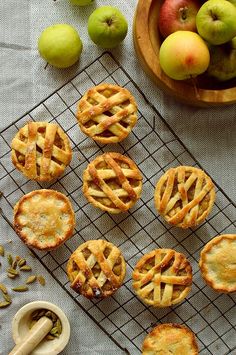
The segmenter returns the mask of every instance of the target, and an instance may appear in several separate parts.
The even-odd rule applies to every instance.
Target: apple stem
[[[49,63],[47,62],[45,66],[44,65],[44,69],[46,69]]]
[[[199,101],[200,97],[200,96],[197,84],[196,78],[195,77],[191,77],[191,79],[193,86],[196,97]]]

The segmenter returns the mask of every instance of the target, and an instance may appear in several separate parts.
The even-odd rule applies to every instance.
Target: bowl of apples
[[[236,0],[139,0],[134,17],[133,32],[134,44],[137,55],[144,70],[159,87],[172,96],[181,101],[191,105],[206,107],[223,105],[236,103]]]

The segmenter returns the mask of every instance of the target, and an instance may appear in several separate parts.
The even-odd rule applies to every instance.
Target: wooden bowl
[[[169,78],[161,69],[159,63],[159,49],[163,39],[158,30],[158,23],[159,9],[164,0],[139,0],[134,19],[133,34],[135,50],[142,66],[145,71],[157,85],[167,93],[180,100],[191,105],[207,107],[212,106],[217,106],[236,103],[236,78],[220,83],[209,77],[205,74],[200,75],[193,80],[187,80],[179,81]]]

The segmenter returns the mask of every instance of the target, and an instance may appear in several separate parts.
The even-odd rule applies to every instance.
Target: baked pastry
[[[119,153],[109,152],[95,158],[95,160],[91,162],[85,170],[83,176],[83,192],[89,202],[93,204],[94,206],[111,213],[118,213],[126,211],[134,205],[141,195],[142,185],[142,175],[133,161],[129,158]]]
[[[90,299],[93,298],[105,298],[112,295],[122,284],[126,273],[126,266],[125,261],[119,249],[111,243],[105,240],[89,240],[79,246],[71,256],[67,265],[67,274],[71,284],[71,288],[77,292]]]
[[[215,200],[215,192],[214,185],[210,177],[203,170],[189,166],[177,166],[179,167],[169,169],[159,180],[156,185],[154,197],[155,201],[155,206],[157,210],[164,218],[167,222],[178,227],[185,228],[193,227],[204,221],[210,212]]]
[[[236,234],[226,234],[215,237],[206,244],[202,250],[200,255],[200,259],[199,263],[202,276],[207,284],[215,290],[219,292],[228,293],[236,291]]]
[[[155,249],[147,254],[143,255],[136,265],[133,272],[133,287],[137,295],[146,304],[156,307],[165,307],[173,305],[182,301],[188,294],[191,288],[192,280],[192,269],[190,263],[183,254],[171,249]]]
[[[57,124],[45,122],[28,122],[25,126],[21,128],[13,139],[11,144],[12,150],[12,161],[16,168],[22,172],[27,178],[38,181],[49,181],[61,175],[64,171],[66,167],[70,162],[72,157],[72,152],[69,140],[67,136]]]
[[[137,121],[137,105],[134,98],[127,89],[113,84],[103,83],[88,90],[78,103],[77,117],[81,130],[88,136],[98,142],[103,144],[120,142],[128,136]]]
[[[21,197],[14,208],[14,214],[13,225],[16,232],[25,244],[26,244],[30,247],[42,250],[50,250],[55,249],[72,236],[75,224],[75,215],[71,204],[68,198],[63,194],[54,190],[42,189],[33,191]]]
[[[199,354],[197,341],[195,336],[193,332],[188,328],[179,324],[167,323],[156,326],[146,337],[143,343],[142,350],[142,355],[154,355],[156,354],[161,355],[165,355],[169,354],[174,355],[195,355]]]

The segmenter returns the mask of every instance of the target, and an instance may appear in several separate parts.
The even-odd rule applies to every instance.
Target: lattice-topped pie
[[[71,285],[72,289],[88,298],[104,298],[110,296],[122,285],[126,271],[126,266],[125,261],[119,249],[111,243],[104,240],[89,240],[78,247],[69,259],[67,266],[67,272]]]
[[[152,329],[152,330],[146,337],[143,343],[142,350],[142,355],[187,355],[199,355],[197,340],[193,332],[188,328],[179,324],[167,323],[165,324],[161,324]]]
[[[51,250],[57,248],[69,238],[72,236],[75,224],[75,218],[73,209],[69,200],[65,195],[55,190],[43,189],[33,191],[23,196],[17,203],[14,208],[14,219],[13,224],[16,232],[22,240],[25,243],[30,247],[36,248],[40,250]]]
[[[182,301],[190,291],[192,282],[192,269],[190,264],[184,255],[171,249],[156,249],[142,256],[136,265],[133,272],[133,287],[140,299],[147,304],[156,307],[165,307],[173,305]]]
[[[11,144],[12,150],[12,161],[16,168],[21,171],[24,175],[30,179],[38,181],[49,181],[61,175],[64,171],[66,167],[70,162],[72,157],[72,152],[69,140],[67,136],[57,124],[45,122],[30,122],[21,128],[13,139]]]
[[[94,206],[111,213],[118,213],[126,211],[134,205],[141,195],[142,185],[142,175],[133,161],[129,158],[119,153],[109,152],[95,158],[95,160],[90,163],[84,172],[83,177],[83,192],[86,197]]]
[[[210,177],[203,170],[190,166],[177,166],[179,167],[169,169],[160,179],[157,183],[154,196],[156,209],[164,218],[170,224],[183,228],[193,227],[204,221],[204,220],[208,215],[212,208],[215,198],[215,192],[214,185]]]
[[[103,83],[88,90],[78,103],[77,117],[81,130],[87,135],[96,141],[103,144],[120,142],[130,133],[137,121],[137,106],[134,98],[128,90],[116,85]]]
[[[199,265],[201,270],[202,275],[207,284],[212,287],[216,291],[225,293],[236,292],[236,234],[226,234],[215,237],[206,244],[201,252]]]

